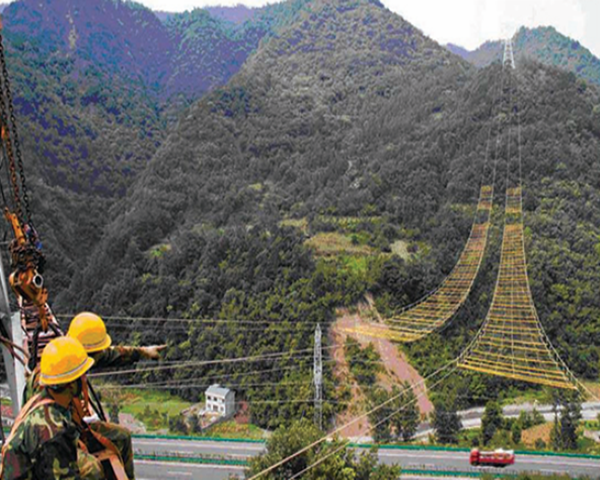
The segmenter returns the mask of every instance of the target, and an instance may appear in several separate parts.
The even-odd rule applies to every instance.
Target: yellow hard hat
[[[39,382],[42,385],[59,385],[68,383],[77,379],[86,373],[94,364],[94,360],[88,356],[85,350],[81,344],[77,339],[69,337],[60,337],[51,341],[44,349],[42,353]]]
[[[74,317],[70,325],[67,335],[80,341],[87,353],[92,353],[104,350],[111,346],[112,340],[106,331],[106,327],[103,320],[96,314],[89,312],[82,312]]]

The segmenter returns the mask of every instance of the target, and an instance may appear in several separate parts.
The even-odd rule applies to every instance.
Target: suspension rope
[[[493,150],[491,146],[495,123],[493,116],[495,106],[501,98],[504,87],[504,78],[502,75],[497,84],[498,89],[492,103],[490,110],[491,121],[487,133],[484,161],[480,182],[479,199],[475,210],[472,227],[466,244],[454,268],[441,284],[416,302],[404,307],[399,315],[385,320],[383,324],[358,325],[353,328],[343,329],[348,333],[356,333],[375,338],[381,338],[401,342],[414,342],[445,326],[467,300],[481,267],[488,239],[490,219],[494,201],[494,187],[496,180],[497,164],[498,160],[497,149],[498,139]],[[496,129],[496,139],[500,134],[500,129]],[[495,159],[490,163],[490,156]],[[491,175],[487,170],[491,167]]]
[[[506,194],[503,237],[500,264],[493,297],[486,319],[471,345],[460,354],[459,366],[464,369],[565,389],[577,389],[573,375],[557,353],[545,333],[535,307],[528,278],[524,238],[524,217],[522,195],[522,144],[520,114],[517,104],[513,99],[512,72],[505,61],[504,73],[509,79],[509,90],[505,96],[508,105]],[[515,182],[511,181],[512,162],[511,147],[511,120],[516,117],[517,165],[517,178]]]

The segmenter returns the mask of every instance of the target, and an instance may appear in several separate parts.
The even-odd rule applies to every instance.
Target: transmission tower
[[[515,65],[512,41],[511,37],[504,40],[504,50],[503,63],[503,67],[507,67],[509,66],[513,69],[517,68]]]
[[[314,377],[313,377],[315,389],[315,406],[314,404],[315,424],[322,430],[322,334],[320,324],[318,324],[315,331],[314,352]]]

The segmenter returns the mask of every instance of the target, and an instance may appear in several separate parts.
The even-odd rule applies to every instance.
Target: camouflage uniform
[[[116,346],[101,351],[89,354],[95,361],[93,369],[102,368],[114,368],[131,365],[145,357],[144,351],[142,347]],[[42,391],[43,387],[38,383],[39,375],[39,366],[34,370],[27,380],[23,395],[23,405],[36,394]]]
[[[120,453],[125,471],[130,480],[135,478],[134,474],[133,451],[131,438],[131,434],[127,429],[115,424],[107,422],[98,421],[89,424],[90,429],[101,435],[112,443]],[[94,367],[99,368],[106,368],[127,366],[135,363],[144,357],[144,352],[142,348],[137,347],[115,346],[102,351],[89,354],[95,360]],[[29,377],[27,381],[23,396],[24,405],[27,400],[44,389],[38,382],[39,376],[39,368],[36,368]]]
[[[132,365],[145,358],[144,349],[141,347],[119,346],[114,346],[98,352],[90,353],[89,356],[95,360],[93,369],[110,368],[114,368]]]
[[[101,480],[105,477],[99,461],[79,448],[79,433],[69,410],[56,402],[41,405],[37,402],[52,398],[44,388],[32,407],[20,422],[16,423],[3,450],[2,461],[2,480]]]
[[[90,424],[90,428],[112,442],[119,451],[123,461],[125,472],[130,479],[134,479],[133,449],[130,432],[126,429],[112,423],[104,422],[95,422]],[[118,346],[114,346],[99,352],[89,354],[95,361],[93,369],[110,368],[116,368],[131,365],[145,357],[143,349],[138,347]]]
[[[132,445],[132,439],[130,431],[122,426],[107,422],[98,421],[88,424],[91,430],[99,434],[111,442],[116,448],[121,457],[124,469],[126,474],[130,480],[134,480],[135,476],[134,469],[134,457]]]

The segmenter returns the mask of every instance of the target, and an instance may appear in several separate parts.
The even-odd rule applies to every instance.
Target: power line
[[[159,382],[160,383],[153,383],[133,385],[108,385],[98,388],[101,390],[110,390],[133,389],[137,390],[172,389],[187,389],[202,388],[210,386],[214,384],[214,382],[172,384]],[[242,383],[236,384],[224,382],[222,383],[228,388],[247,389],[251,387],[262,386],[272,386],[281,387],[299,385],[305,385],[309,386],[313,384],[313,380],[303,380],[305,381],[283,382],[268,382],[250,383],[246,384]],[[345,383],[336,383],[335,386],[353,386],[355,383]]]
[[[308,360],[312,357],[308,355],[306,356],[291,358],[294,360],[307,360],[306,365],[297,364],[291,366],[268,369],[245,371],[242,370],[233,372],[216,375],[193,377],[189,377],[173,380],[158,380],[154,382],[148,381],[143,383],[119,385],[108,385],[103,388],[117,389],[120,388],[132,388],[143,387],[149,385],[160,385],[165,386],[170,385],[174,388],[178,388],[181,383],[194,380],[222,380],[230,377],[256,375],[259,374],[295,370],[303,368],[308,369]],[[363,364],[385,364],[385,362],[378,360],[354,360],[355,362]],[[333,364],[338,363],[336,359],[322,360],[322,364]],[[187,362],[172,362],[173,365],[187,365]],[[343,385],[337,382],[336,385]],[[354,385],[353,383],[347,385]]]
[[[321,322],[316,321],[312,322],[284,320],[266,320],[258,319],[254,320],[242,319],[230,319],[208,318],[177,318],[155,317],[112,316],[102,316],[103,320],[119,321],[152,322],[194,323],[235,324],[250,324],[248,325],[264,324],[281,325],[289,321],[291,325],[307,325],[315,326]],[[77,314],[61,314],[55,316],[62,318],[72,318]]]
[[[159,365],[153,367],[95,373],[88,376],[93,377],[98,377],[122,375],[148,372],[152,372],[185,368],[189,368],[208,365],[221,365],[248,362],[270,361],[275,360],[282,359],[293,354],[302,353],[308,353],[313,351],[313,349],[300,350],[259,355],[249,356],[237,358],[219,359],[190,362],[183,363],[179,365]],[[335,346],[324,347],[327,349],[335,348]],[[294,357],[290,357],[289,360],[295,359]]]
[[[320,444],[329,438],[339,433],[348,427],[364,419],[400,397],[402,395],[409,389],[422,385],[429,379],[453,365],[455,366],[449,373],[440,380],[440,382],[449,376],[456,368],[456,360],[452,361],[434,372],[427,377],[416,383],[403,389],[397,394],[365,413],[357,417],[343,425],[337,428],[332,432],[324,436],[278,462],[263,470],[249,479],[250,480],[254,480],[272,471],[296,457]],[[425,395],[424,391],[419,395]],[[436,385],[440,383],[437,381]]]

